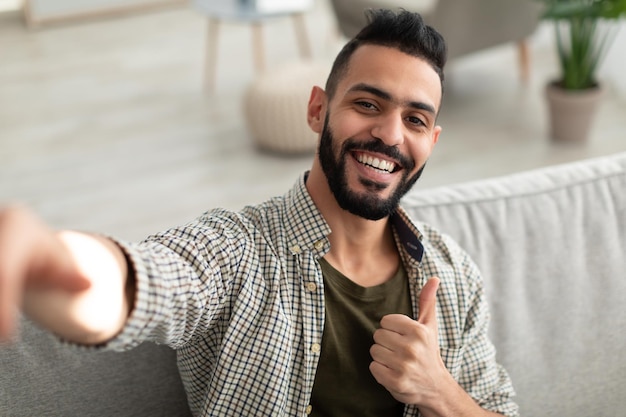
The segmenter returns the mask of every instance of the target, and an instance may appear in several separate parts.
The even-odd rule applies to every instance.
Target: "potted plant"
[[[581,142],[587,139],[597,106],[602,95],[602,87],[597,77],[599,66],[609,47],[615,33],[610,29],[616,29],[601,25],[605,21],[618,19],[626,14],[626,0],[539,0],[546,4],[541,18],[554,21],[556,42],[560,67],[560,78],[549,82],[546,89],[550,114],[551,137],[558,141],[572,141]]]

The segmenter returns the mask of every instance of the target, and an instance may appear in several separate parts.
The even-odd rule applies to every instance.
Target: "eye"
[[[419,126],[426,126],[426,124],[423,120],[416,116],[409,116],[405,119],[410,123]]]
[[[368,101],[356,101],[355,104],[359,107],[365,110],[372,111],[377,110],[377,109],[376,105]]]

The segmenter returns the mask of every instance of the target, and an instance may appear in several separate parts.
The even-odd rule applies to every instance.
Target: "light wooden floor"
[[[28,204],[54,226],[106,232],[131,240],[188,220],[209,208],[220,206],[234,209],[284,192],[310,164],[313,156],[285,157],[257,151],[246,129],[241,106],[242,93],[254,77],[249,27],[232,23],[225,26],[219,44],[218,91],[211,97],[202,92],[203,51],[205,38],[205,19],[189,8],[177,8],[118,18],[66,25],[28,31],[16,15],[0,17],[0,204],[16,201]],[[530,41],[533,57],[531,81],[525,86],[518,81],[514,46],[503,46],[449,63],[449,81],[440,122],[444,128],[441,139],[418,188],[476,179],[626,150],[626,87],[618,76],[626,59],[623,45],[610,57],[605,74],[609,88],[589,143],[583,146],[560,146],[548,140],[542,85],[556,71],[549,29],[542,27]],[[328,5],[321,0],[306,18],[315,60],[327,60],[335,54],[342,40],[333,35],[334,21]],[[299,57],[290,20],[279,19],[265,25],[268,64],[278,66]]]

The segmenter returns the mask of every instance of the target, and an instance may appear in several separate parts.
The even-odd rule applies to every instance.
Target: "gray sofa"
[[[416,190],[404,199],[404,205],[413,216],[437,227],[455,238],[474,258],[483,272],[492,313],[491,333],[501,361],[511,373],[523,416],[580,416],[607,417],[624,416],[626,408],[626,253],[626,152],[618,155],[542,169],[501,178],[427,190]],[[80,416],[124,417],[189,416],[184,393],[176,369],[174,352],[164,347],[144,345],[128,353],[93,353],[69,351],[51,342],[50,337],[24,321],[21,343],[0,349],[0,417]]]

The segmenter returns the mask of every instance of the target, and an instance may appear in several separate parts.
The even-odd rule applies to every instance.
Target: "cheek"
[[[410,142],[409,149],[410,154],[416,164],[416,169],[418,169],[427,161],[431,154],[433,150],[436,141],[431,134],[427,136],[424,136]]]
[[[363,119],[363,118],[353,112],[338,112],[331,118],[331,122],[330,126],[334,136],[338,139],[343,141],[344,139],[353,138],[358,139],[369,138],[371,135],[371,127]]]

